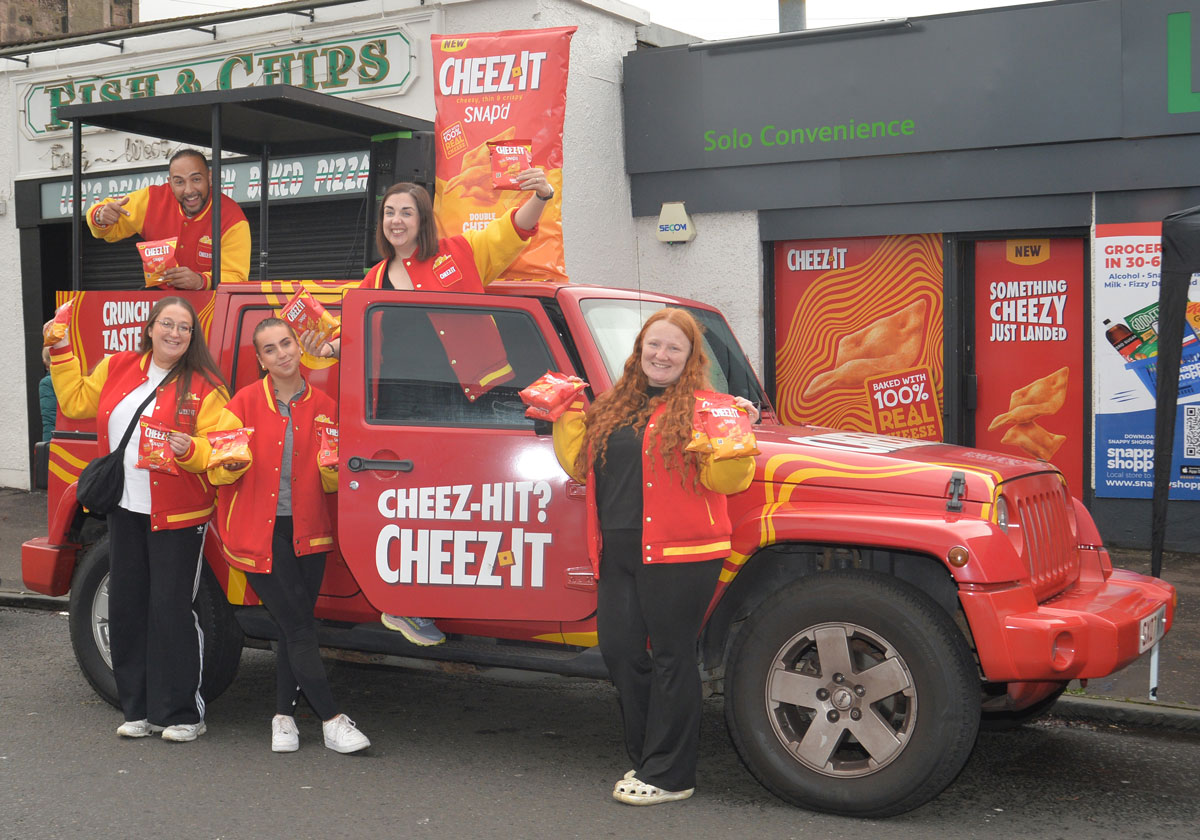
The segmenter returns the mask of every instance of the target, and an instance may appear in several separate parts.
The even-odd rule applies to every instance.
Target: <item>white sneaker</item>
[[[148,736],[163,731],[163,727],[152,724],[146,719],[134,721],[125,721],[117,730],[117,734],[122,737],[131,738],[139,738]]]
[[[343,754],[355,752],[368,748],[370,743],[367,737],[357,729],[355,723],[344,714],[340,714],[330,720],[323,722],[323,730],[325,746],[330,749]]]
[[[169,726],[162,730],[162,736],[163,740],[175,742],[188,742],[196,740],[198,736],[205,734],[207,730],[205,722],[202,720],[194,724],[178,724]]]
[[[272,721],[272,741],[271,746],[273,752],[293,752],[298,750],[299,746],[298,730],[294,718],[290,716],[276,714]]]

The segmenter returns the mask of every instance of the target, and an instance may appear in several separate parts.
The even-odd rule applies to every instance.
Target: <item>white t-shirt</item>
[[[139,455],[141,439],[140,423],[134,430],[124,452],[124,487],[119,506],[128,511],[145,514],[151,514],[150,476],[148,470],[135,468]],[[108,431],[110,446],[115,448],[119,443],[138,406],[153,392],[167,375],[170,370],[160,368],[150,360],[147,370],[148,380],[130,393],[115,406],[110,416]],[[155,399],[148,403],[141,416],[149,416],[154,410],[156,403]]]

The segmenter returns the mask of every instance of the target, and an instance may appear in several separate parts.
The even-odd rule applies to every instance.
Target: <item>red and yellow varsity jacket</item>
[[[93,236],[109,242],[116,242],[137,233],[149,241],[177,237],[176,258],[179,265],[189,268],[205,278],[205,289],[212,289],[212,199],[196,217],[190,218],[184,214],[169,184],[150,186],[128,193],[128,201],[123,207],[129,214],[108,227],[97,225],[94,214],[104,202],[99,202],[88,209],[86,219]],[[248,280],[251,246],[249,227],[245,215],[233,199],[221,193],[221,282],[244,282]]]
[[[746,490],[754,479],[754,457],[742,457],[718,461],[702,455],[699,492],[693,488],[690,476],[684,483],[680,479],[685,463],[680,453],[669,469],[661,454],[655,430],[666,404],[657,407],[649,419],[643,437],[643,562],[647,564],[692,562],[725,557],[730,553],[732,528],[728,514],[726,496]],[[554,423],[553,431],[555,451],[561,466],[566,472],[587,485],[588,539],[589,556],[595,576],[599,577],[601,532],[594,490],[594,470],[590,462],[586,477],[575,473],[576,459],[583,444],[587,424],[582,401],[578,401]]]
[[[249,443],[253,460],[237,472],[220,466],[209,471],[209,481],[218,486],[217,527],[223,556],[230,565],[247,572],[271,573],[272,547],[287,418],[278,412],[270,376],[239,390],[227,404],[217,423],[217,430],[250,427],[256,429]],[[337,469],[318,467],[319,424],[337,425],[337,406],[328,394],[307,384],[303,395],[290,404],[293,441],[291,469],[291,498],[294,550],[297,556],[329,551],[334,545],[334,528],[327,495],[337,490]],[[212,449],[206,440],[197,443],[206,462]]]
[[[227,398],[224,389],[214,387],[201,376],[193,374],[186,397],[178,411],[176,381],[159,387],[151,418],[193,436],[193,444],[186,455],[175,458],[182,469],[177,476],[156,472],[150,475],[152,530],[184,528],[204,524],[213,513],[215,493],[205,474],[206,456],[198,451],[196,437],[214,429]],[[96,418],[98,455],[109,454],[113,441],[109,441],[108,426],[112,410],[131,392],[146,382],[150,355],[131,351],[121,352],[104,358],[89,375],[84,376],[70,346],[51,350],[51,377],[62,412],[73,419]],[[128,446],[136,446],[136,434]]]
[[[493,220],[483,231],[468,230],[461,235],[439,240],[437,253],[428,260],[404,259],[403,263],[413,284],[414,290],[469,293],[480,293],[507,268],[535,234],[538,227],[526,230],[516,227],[513,210]],[[470,313],[430,314],[430,319],[438,334],[467,400],[473,401],[493,387],[511,380],[514,375],[495,324],[490,315]],[[372,267],[358,288],[383,289],[389,262],[384,260]]]

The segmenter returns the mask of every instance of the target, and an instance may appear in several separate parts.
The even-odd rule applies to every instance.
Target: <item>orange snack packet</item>
[[[179,471],[173,451],[170,446],[168,438],[171,429],[165,425],[152,419],[142,418],[140,422],[141,430],[141,440],[136,468],[166,473],[172,475],[178,475]]]
[[[251,462],[252,458],[249,447],[250,440],[254,432],[254,427],[245,427],[236,429],[208,433],[207,437],[212,447],[206,467],[207,469],[234,464],[241,465]]]
[[[723,460],[759,454],[748,413],[736,404],[733,397],[729,395],[697,391],[697,405],[693,420],[693,444],[689,444],[688,449],[698,450],[696,428],[701,425],[714,460]]]
[[[142,258],[146,287],[158,286],[164,283],[163,272],[178,265],[175,256],[177,241],[176,236],[167,239],[137,242],[137,246]]]
[[[505,140],[501,141],[488,141],[486,145],[490,154],[493,190],[516,190],[521,189],[515,177],[520,172],[532,167],[532,142],[525,140]]]
[[[577,395],[585,389],[588,383],[577,376],[549,371],[519,392],[518,396],[528,407],[525,413],[526,417],[552,421],[557,420],[566,411]]]
[[[52,346],[63,338],[70,326],[74,297],[56,309],[54,317],[44,333],[43,342],[46,347]]]
[[[338,449],[339,434],[337,425],[327,424],[318,424],[319,432],[318,465],[322,467],[337,467],[339,462]]]
[[[280,316],[292,326],[298,335],[311,330],[317,332],[323,341],[330,341],[340,336],[340,321],[331,314],[306,290],[302,288],[297,291],[284,305]]]

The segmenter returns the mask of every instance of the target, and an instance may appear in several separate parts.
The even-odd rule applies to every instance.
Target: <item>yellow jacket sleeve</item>
[[[563,470],[576,480],[582,482],[586,481],[586,474],[579,474],[576,470],[577,459],[584,443],[586,431],[586,421],[582,401],[576,401],[553,425],[553,440],[555,453]]]
[[[90,374],[84,375],[80,368],[80,364],[69,347],[52,352],[50,373],[56,396],[63,414],[68,417],[77,420],[94,418],[97,414],[101,390],[108,377],[109,357],[105,357]]]
[[[508,211],[493,220],[482,231],[468,230],[462,233],[472,248],[477,270],[484,286],[488,285],[502,273],[531,241],[520,236],[512,220],[513,211]]]
[[[207,475],[210,483],[216,486],[232,484],[242,477],[250,465],[251,461],[247,461],[244,469],[232,470],[225,466],[220,466],[207,470]],[[245,422],[226,406],[223,406],[215,426],[211,431],[223,431],[242,428]],[[213,448],[206,435],[196,439],[195,444],[197,451],[196,459],[207,466]]]
[[[197,414],[195,431],[192,436],[192,445],[187,453],[175,460],[185,469],[194,473],[205,473],[211,448],[206,436],[208,432],[217,430],[228,396],[223,388],[214,388],[204,399]]]
[[[221,270],[220,279],[221,283],[246,282],[249,278],[249,272],[251,252],[251,239],[248,222],[240,221],[223,232],[221,239]],[[202,273],[208,290],[213,288],[212,271]]]
[[[740,492],[748,488],[753,480],[755,465],[753,455],[723,460],[714,460],[710,453],[703,461],[701,467],[701,483],[712,491],[728,495]]]
[[[89,207],[85,217],[89,228],[93,236],[109,242],[117,242],[142,231],[148,205],[149,193],[147,187],[128,193],[128,201],[122,208],[130,215],[122,217],[112,225],[105,227],[96,224],[94,218],[95,211],[109,200],[103,201]]]

